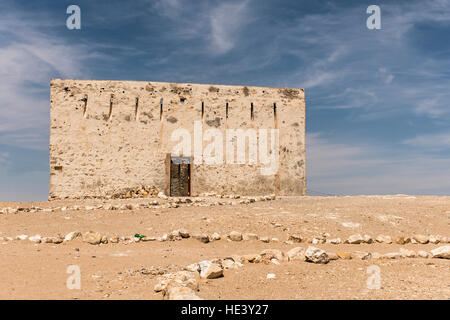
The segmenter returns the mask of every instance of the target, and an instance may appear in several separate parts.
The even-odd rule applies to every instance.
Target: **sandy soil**
[[[408,237],[417,234],[450,236],[450,197],[416,196],[397,196],[319,197],[287,197],[275,200],[233,205],[206,207],[157,208],[128,210],[73,210],[49,212],[24,212],[0,214],[0,237],[15,237],[22,234],[48,236],[64,235],[72,231],[97,231],[106,235],[132,236],[136,233],[152,236],[158,236],[183,227],[193,233],[219,233],[223,239],[205,244],[192,238],[179,241],[124,243],[114,243],[91,245],[83,242],[79,239],[59,244],[43,243],[35,244],[27,240],[0,241],[0,299],[162,299],[162,295],[153,291],[159,273],[175,272],[194,262],[237,254],[260,253],[263,249],[274,248],[286,251],[296,246],[309,247],[308,243],[284,243],[292,233],[300,234],[306,238],[328,233],[330,238],[340,237],[343,241],[352,234],[368,234],[375,238],[379,234]],[[299,261],[284,262],[280,264],[249,264],[237,269],[225,270],[224,277],[217,279],[201,280],[198,296],[209,299],[450,299],[450,261],[445,259],[406,258],[391,260],[335,260],[325,264],[316,264]],[[393,252],[403,248],[429,251],[443,244],[318,244],[313,246],[332,252],[344,251]],[[0,202],[0,207],[54,207],[111,203],[141,203],[148,200],[95,200],[28,203]],[[244,241],[236,242],[227,241],[223,236],[234,230],[279,238],[279,242]],[[81,289],[69,290],[66,285],[68,265],[78,265],[81,271]],[[367,266],[376,265],[381,269],[381,289],[368,289],[366,283],[368,277]],[[268,273],[276,274],[276,279],[265,279]]]

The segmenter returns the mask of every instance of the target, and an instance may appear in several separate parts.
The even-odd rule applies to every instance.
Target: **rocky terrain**
[[[196,198],[170,198],[160,194],[152,198],[127,198],[73,200],[27,203],[0,202],[0,299],[311,299],[448,299],[450,295],[450,197],[419,196],[291,197],[242,197],[235,195],[206,194]],[[80,271],[79,288],[70,287],[73,265]]]

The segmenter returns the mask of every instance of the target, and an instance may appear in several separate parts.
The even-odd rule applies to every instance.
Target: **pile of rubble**
[[[112,193],[114,194],[110,197],[113,199],[123,199],[136,198],[153,197],[157,196],[160,191],[154,186],[146,186],[142,185],[144,186],[140,186],[132,188],[126,188],[119,191]]]

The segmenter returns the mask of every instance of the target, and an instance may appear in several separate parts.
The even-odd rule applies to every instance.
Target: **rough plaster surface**
[[[234,86],[133,81],[107,81],[52,79],[50,86],[50,187],[49,198],[100,197],[107,196],[124,189],[141,185],[154,186],[161,190],[167,190],[167,155],[179,141],[171,141],[172,132],[180,127],[188,130],[194,141],[194,121],[201,121],[203,132],[209,128],[215,128],[222,132],[224,139],[223,146],[226,151],[226,129],[279,128],[279,171],[272,175],[261,175],[261,164],[228,164],[210,165],[203,163],[193,165],[191,175],[191,195],[213,191],[221,193],[252,195],[275,193],[281,195],[302,195],[306,194],[305,169],[305,98],[303,89]],[[203,152],[210,142],[203,140]],[[228,102],[228,118],[225,114]],[[253,119],[250,111],[253,103]],[[276,116],[273,110],[276,103]],[[194,143],[190,149],[194,152]]]

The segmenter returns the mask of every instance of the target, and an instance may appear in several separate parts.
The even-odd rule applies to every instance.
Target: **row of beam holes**
[[[135,99],[135,117],[136,121],[138,121],[139,115],[138,108],[139,110],[139,99],[137,96]],[[88,97],[87,94],[83,100],[84,102],[83,117],[86,118],[87,116],[87,107]],[[111,93],[110,102],[110,107],[109,111],[108,120],[110,120],[112,115],[112,108],[114,95],[112,94]],[[160,119],[162,122],[163,116],[163,98],[161,98],[160,101]],[[254,107],[253,103],[251,103],[250,118],[253,122],[254,118]],[[277,114],[277,107],[275,102],[273,105],[273,110],[275,122],[276,124]],[[230,118],[229,117],[229,104],[227,101],[226,106],[226,119]],[[202,102],[201,108],[201,112],[202,120],[204,117],[204,102]]]

